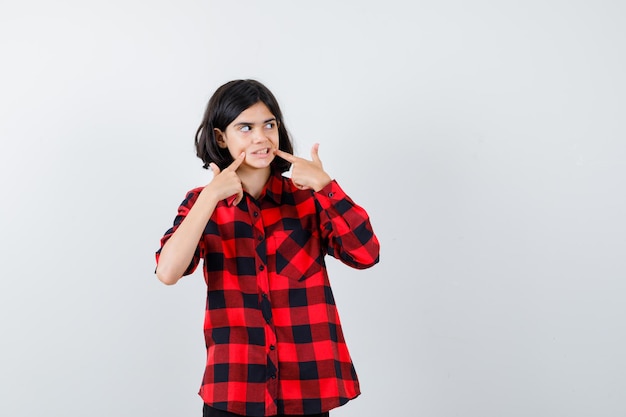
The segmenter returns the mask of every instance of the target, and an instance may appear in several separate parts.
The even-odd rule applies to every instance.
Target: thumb
[[[220,173],[220,169],[219,168],[215,163],[211,162],[209,166],[211,169],[213,173],[214,177],[218,175]]]
[[[313,161],[317,163],[321,164],[321,160],[320,160],[318,152],[319,150],[319,143],[315,143],[312,148],[311,151],[311,156]]]

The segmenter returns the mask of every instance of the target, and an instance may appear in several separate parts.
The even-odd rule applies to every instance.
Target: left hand
[[[293,155],[278,149],[275,150],[275,155],[291,163],[292,165],[292,171],[291,178],[295,186],[302,190],[311,189],[318,192],[331,182],[331,178],[324,170],[318,154],[319,144],[315,143],[311,150],[311,161]]]

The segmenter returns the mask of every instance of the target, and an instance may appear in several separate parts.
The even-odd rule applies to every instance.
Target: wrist
[[[319,192],[329,184],[332,182],[332,178],[327,174],[324,174],[324,176],[322,176],[317,180],[317,184],[315,185],[314,190],[315,192]]]
[[[208,204],[215,207],[220,200],[217,196],[215,190],[214,191],[210,185],[212,184],[207,184],[201,192],[198,198],[198,200],[202,200],[204,204]]]

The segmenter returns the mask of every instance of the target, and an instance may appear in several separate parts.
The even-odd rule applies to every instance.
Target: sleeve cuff
[[[333,180],[322,189],[314,193],[315,197],[320,204],[323,209],[326,209],[345,199],[346,195],[339,185],[336,181],[337,180]]]

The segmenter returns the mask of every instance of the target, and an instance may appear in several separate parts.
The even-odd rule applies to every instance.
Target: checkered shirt
[[[206,403],[215,408],[246,416],[269,416],[277,414],[311,414],[324,412],[344,404],[360,394],[359,383],[344,338],[325,264],[325,255],[329,254],[352,267],[362,269],[375,265],[379,258],[379,243],[373,232],[367,213],[352,201],[334,180],[319,192],[297,189],[289,179],[275,173],[270,178],[259,198],[255,199],[248,195],[236,206],[229,205],[226,200],[220,202],[206,226],[186,275],[192,273],[203,258],[204,277],[208,287],[204,329],[207,351],[207,363],[199,394]],[[203,188],[198,188],[189,192],[180,206],[172,228],[161,238],[161,248],[186,216]]]

